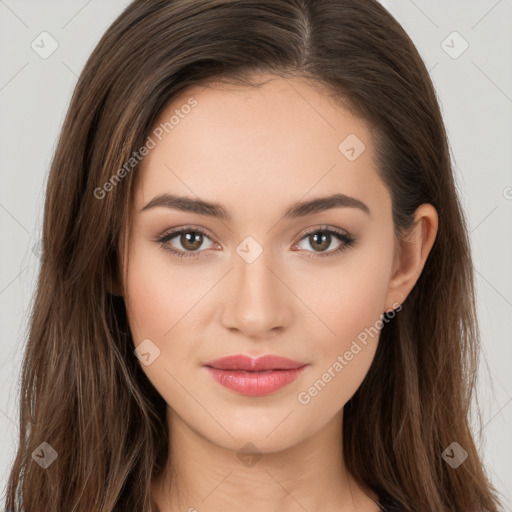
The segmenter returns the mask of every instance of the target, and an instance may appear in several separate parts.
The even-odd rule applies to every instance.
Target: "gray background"
[[[449,136],[460,196],[469,221],[477,284],[478,311],[483,343],[483,353],[478,390],[484,421],[480,449],[494,483],[506,498],[506,510],[512,510],[512,384],[512,346],[510,333],[512,314],[512,127],[512,0],[414,0],[381,0],[412,38],[429,68],[439,97]],[[0,0],[0,312],[1,351],[0,364],[0,480],[2,499],[17,440],[17,397],[21,357],[30,304],[38,270],[38,242],[40,238],[45,183],[56,141],[77,77],[90,53],[105,30],[129,2],[125,0],[60,0],[46,1]],[[52,37],[59,46],[52,55],[42,59],[40,54],[51,49]]]

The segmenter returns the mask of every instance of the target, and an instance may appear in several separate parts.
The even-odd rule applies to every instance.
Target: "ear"
[[[405,300],[419,278],[436,237],[438,228],[438,217],[437,212],[431,204],[423,204],[416,210],[413,224],[405,236],[397,242],[397,250],[395,254],[394,266],[386,297],[386,312],[397,308],[396,304],[402,304]]]

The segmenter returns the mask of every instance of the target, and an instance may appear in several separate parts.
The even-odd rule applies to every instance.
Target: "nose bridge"
[[[268,332],[281,328],[290,320],[290,302],[287,298],[285,288],[274,273],[279,274],[270,249],[265,249],[253,239],[247,238],[237,248],[234,257],[234,270],[230,273],[229,284],[229,290],[223,305],[222,316],[222,324],[229,329],[235,329],[250,335],[264,335]]]

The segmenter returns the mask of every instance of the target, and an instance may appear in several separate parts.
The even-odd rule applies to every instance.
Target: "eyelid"
[[[204,228],[198,226],[190,225],[186,225],[167,229],[164,233],[156,238],[155,242],[159,243],[163,246],[170,240],[181,234],[188,232],[200,233],[211,241],[215,245],[220,246],[220,244],[216,241],[215,237],[211,235],[209,231]],[[183,251],[179,249],[174,249],[178,252],[182,252],[193,257],[193,255],[201,252],[205,252],[205,250],[195,251],[196,252],[188,251]],[[169,250],[168,252],[174,252]]]
[[[210,231],[205,228],[195,225],[184,225],[180,226],[166,229],[161,235],[156,238],[158,239],[165,238],[171,235],[175,236],[181,232],[197,232],[202,233],[207,236],[214,242],[215,238]]]
[[[340,235],[344,236],[348,238],[352,238],[351,234],[345,230],[330,225],[322,224],[323,225],[316,226],[312,228],[308,228],[302,232],[298,236],[298,240],[299,242],[304,238],[309,235],[318,232],[333,232]]]
[[[347,250],[354,247],[356,244],[358,239],[350,234],[348,231],[333,226],[322,224],[324,225],[317,226],[313,228],[309,228],[300,234],[297,242],[292,247],[292,249],[296,248],[302,241],[312,234],[317,233],[328,233],[335,236],[341,244],[337,248],[332,250],[323,252],[306,251],[306,258],[326,258],[335,257]]]

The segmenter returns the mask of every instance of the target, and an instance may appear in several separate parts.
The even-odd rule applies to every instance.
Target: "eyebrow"
[[[140,210],[141,212],[158,207],[162,207],[209,216],[229,222],[233,219],[228,211],[220,204],[167,193],[163,193],[156,196]],[[329,210],[335,208],[356,208],[371,216],[370,208],[361,201],[355,198],[339,193],[333,195],[296,203],[284,213],[284,219],[292,219],[314,214]]]

